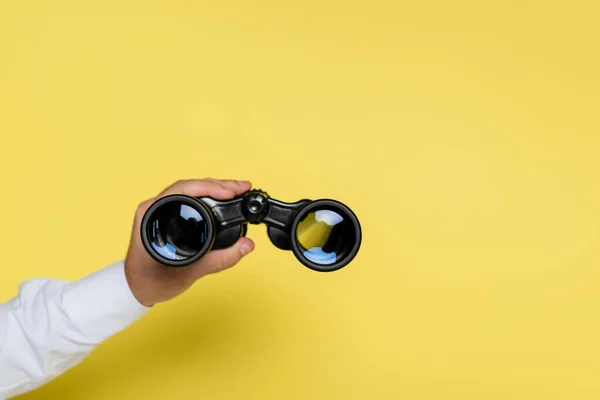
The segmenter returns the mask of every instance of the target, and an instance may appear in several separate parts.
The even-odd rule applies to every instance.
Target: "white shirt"
[[[22,283],[19,288],[19,294],[8,302],[0,305],[0,400],[4,400],[39,387],[77,364],[87,356],[98,344],[127,327],[146,313],[149,309],[139,303],[133,295],[125,278],[124,261],[119,261],[80,280],[71,283],[59,280],[43,279],[35,279]]]

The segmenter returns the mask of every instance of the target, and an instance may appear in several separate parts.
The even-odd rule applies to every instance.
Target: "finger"
[[[220,183],[234,191],[235,195],[240,195],[251,189],[252,185],[249,181],[234,180],[228,179],[222,179],[206,178],[212,181],[216,181]]]
[[[138,208],[136,210],[134,218],[139,222],[142,218],[145,213],[151,205],[155,200],[153,197],[152,199],[148,199],[139,204]],[[136,226],[133,227],[136,228]]]
[[[194,269],[196,269],[197,276],[202,276],[213,273],[219,272],[232,267],[237,264],[240,260],[254,250],[254,242],[250,239],[246,237],[242,237],[231,247],[224,249],[210,251],[198,262]]]
[[[181,180],[170,186],[160,193],[158,197],[162,197],[173,194],[182,194],[193,197],[208,196],[218,199],[224,200],[229,199],[235,196],[235,191],[216,180],[203,179],[199,180]]]

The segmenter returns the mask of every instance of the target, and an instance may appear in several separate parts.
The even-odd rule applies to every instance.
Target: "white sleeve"
[[[77,364],[87,356],[98,344],[127,327],[150,310],[139,303],[133,295],[126,280],[123,261],[119,261],[80,280],[71,283],[63,281],[46,279],[35,279],[22,283],[19,288],[19,294],[8,302],[0,305],[0,399],[2,400],[27,392],[44,384]]]

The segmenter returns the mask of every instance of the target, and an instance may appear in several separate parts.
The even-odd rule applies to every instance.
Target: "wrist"
[[[129,263],[125,262],[125,274],[127,283],[130,289],[132,294],[139,303],[145,307],[152,308],[156,303],[152,298],[151,291],[148,290],[148,283],[143,282],[144,278],[141,274],[134,271],[134,269],[129,266]]]

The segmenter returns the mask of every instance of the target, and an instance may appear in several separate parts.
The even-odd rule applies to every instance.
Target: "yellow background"
[[[0,7],[0,82],[2,301],[16,295],[18,283],[35,276],[75,280],[124,256],[135,206],[177,179],[203,176],[248,179],[280,200],[329,197],[346,202],[360,217],[365,235],[362,249],[352,266],[332,274],[314,273],[269,243],[264,226],[249,229],[257,250],[235,269],[200,281],[189,293],[158,307],[131,328],[107,341],[77,368],[23,399],[578,399],[600,399],[600,186],[600,79],[600,6],[594,1],[301,1],[46,1],[1,0]]]

